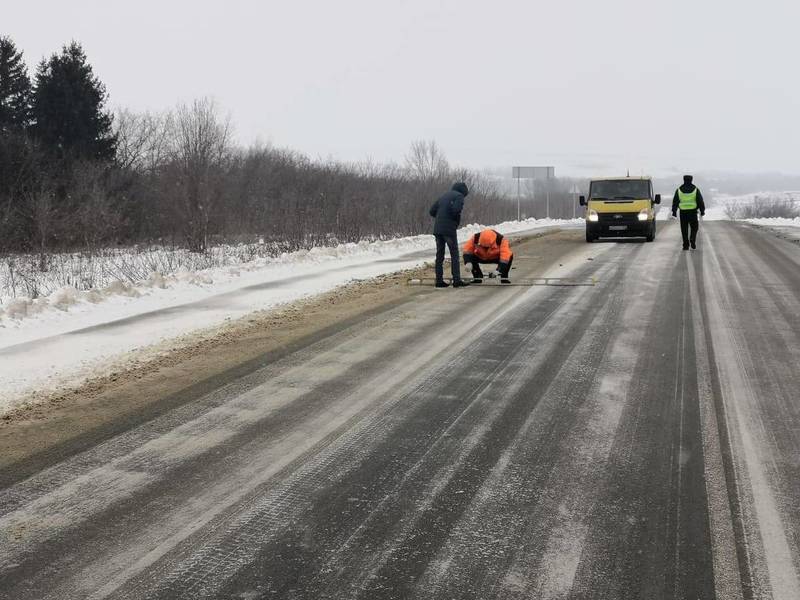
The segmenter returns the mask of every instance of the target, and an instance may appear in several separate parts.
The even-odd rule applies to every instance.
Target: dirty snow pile
[[[37,298],[16,294],[6,285],[0,289],[0,411],[9,409],[30,393],[78,383],[93,375],[102,374],[111,361],[135,350],[141,352],[162,342],[214,327],[247,314],[331,290],[352,280],[365,279],[415,267],[433,259],[435,245],[431,234],[389,240],[344,244],[245,260],[228,260],[226,265],[197,270],[177,268],[172,272],[153,271],[140,280],[126,281],[117,277],[97,277],[98,285],[84,290],[75,285],[56,286],[46,280],[36,283],[49,292]],[[527,219],[494,225],[500,232],[509,234],[549,227],[581,226],[582,220]],[[462,241],[483,227],[469,224],[458,232]],[[169,256],[159,256],[160,264],[169,264]]]

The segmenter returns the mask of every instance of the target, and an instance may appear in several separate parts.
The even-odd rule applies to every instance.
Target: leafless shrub
[[[743,201],[731,202],[725,206],[725,214],[731,219],[772,218],[795,218],[800,216],[800,204],[796,201],[790,198],[785,198],[770,196],[757,196],[748,202]]]
[[[33,223],[34,245],[38,250],[39,266],[39,271],[46,271],[48,267],[48,257],[51,241],[58,222],[58,217],[55,205],[55,192],[49,183],[44,183],[31,189],[26,194],[27,206],[30,217]]]
[[[76,166],[73,173],[73,181],[71,193],[71,198],[75,205],[75,209],[72,216],[77,226],[76,232],[82,239],[84,248],[89,251],[100,248],[110,240],[115,238],[117,233],[123,224],[123,218],[111,193],[107,181],[107,168],[92,162],[83,162]]]
[[[162,246],[100,249],[94,252],[69,252],[48,254],[47,270],[40,269],[39,254],[26,253],[12,254],[3,257],[0,261],[0,296],[37,298],[51,293],[64,286],[71,286],[81,291],[102,288],[116,281],[139,283],[147,280],[155,273],[172,276],[180,271],[196,272],[213,268],[236,267],[261,259],[274,258],[287,250],[283,245],[263,243],[259,242],[244,244],[211,246],[203,253],[192,252],[185,248],[167,248]]]

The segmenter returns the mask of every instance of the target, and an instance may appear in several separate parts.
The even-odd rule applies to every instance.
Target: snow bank
[[[433,249],[432,238],[429,234],[382,241],[364,241],[283,253],[275,257],[265,257],[224,266],[198,270],[179,268],[174,273],[151,272],[147,278],[132,283],[116,279],[111,280],[100,288],[92,288],[82,291],[73,286],[61,286],[45,296],[34,299],[23,296],[15,296],[8,290],[3,290],[4,294],[0,296],[0,328],[19,327],[22,320],[34,318],[51,311],[66,312],[76,308],[85,309],[87,304],[96,305],[112,299],[134,299],[146,295],[157,295],[159,290],[195,287],[212,289],[217,284],[223,287],[242,276],[242,272],[261,272],[268,273],[282,267],[319,265],[349,259],[359,260],[397,255]],[[502,223],[493,227],[504,233],[511,233],[555,225],[572,225],[582,223],[582,220],[529,219]],[[460,229],[459,236],[462,240],[485,227],[477,224],[472,224]],[[160,249],[152,253],[166,253],[170,250]],[[201,297],[205,293],[198,291],[196,296]],[[169,260],[160,260],[164,265]]]
[[[792,218],[779,218],[762,218],[746,219],[746,221],[753,224],[762,226],[783,227],[800,227],[800,217]]]

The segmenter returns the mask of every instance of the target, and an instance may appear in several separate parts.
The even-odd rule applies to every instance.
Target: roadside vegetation
[[[268,146],[243,147],[235,142],[231,120],[212,99],[203,98],[156,113],[139,113],[122,108],[111,114],[106,87],[94,72],[81,45],[74,41],[40,62],[30,78],[22,53],[9,37],[0,37],[0,295],[38,297],[45,279],[88,289],[111,270],[124,281],[149,276],[150,271],[224,265],[231,255],[269,256],[317,246],[386,239],[430,231],[429,204],[456,180],[465,180],[471,189],[465,218],[472,222],[495,223],[517,218],[516,198],[508,198],[503,180],[491,175],[454,168],[434,141],[413,142],[403,164],[345,163],[312,159],[296,151]],[[551,184],[551,217],[573,216],[568,180]],[[545,217],[544,193],[525,187],[521,208],[526,216]]]
[[[726,202],[725,213],[728,218],[738,220],[760,218],[787,218],[791,219],[800,217],[800,194],[790,194],[771,195],[756,194],[749,198]]]

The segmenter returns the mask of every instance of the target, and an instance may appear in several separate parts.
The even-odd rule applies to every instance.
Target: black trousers
[[[690,211],[680,211],[680,224],[684,248],[688,248],[690,244],[695,244],[699,227],[698,214],[696,210]]]
[[[499,266],[500,274],[504,278],[508,277],[513,261],[513,254],[507,264],[501,264],[499,258],[496,260],[481,260],[472,254],[465,254],[464,257],[465,262],[472,262],[472,276],[479,279],[483,278],[483,274],[479,264],[494,264]]]
[[[448,235],[434,234],[436,242],[435,277],[437,281],[443,281],[443,270],[445,251],[445,246],[448,247],[451,260],[451,268],[453,281],[458,281],[461,279],[460,272],[459,249],[456,235]]]

